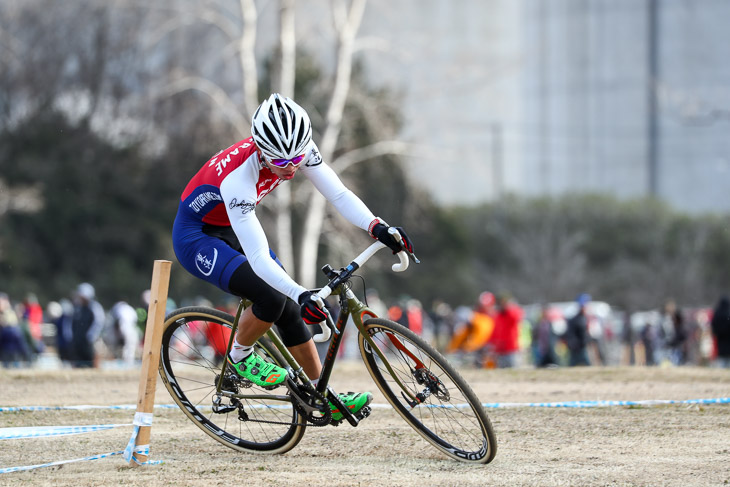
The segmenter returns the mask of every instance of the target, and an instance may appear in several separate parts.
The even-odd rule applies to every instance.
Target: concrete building
[[[419,155],[404,160],[414,181],[428,188],[442,204],[473,204],[506,194],[556,195],[571,191],[607,192],[627,198],[654,194],[681,210],[692,213],[730,210],[730,81],[730,66],[728,62],[730,2],[721,0],[381,0],[369,0],[359,37],[370,49],[362,50],[372,83],[389,85],[401,93],[406,126],[400,137],[422,147],[434,156]],[[313,48],[328,36],[330,16],[326,2],[297,9],[299,37]]]

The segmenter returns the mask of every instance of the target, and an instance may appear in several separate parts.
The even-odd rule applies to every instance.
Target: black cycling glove
[[[320,323],[326,320],[327,315],[317,304],[317,303],[310,298],[314,294],[309,291],[305,291],[300,294],[298,300],[300,307],[300,312],[303,319],[306,323],[311,325]]]
[[[403,248],[401,247],[401,243],[397,242],[394,236],[389,233],[388,229],[391,228],[386,224],[382,223],[378,223],[373,226],[371,233],[372,236],[390,248],[394,254],[401,251],[404,247],[408,252],[413,253],[413,244],[402,227],[394,227],[402,237],[402,242]]]

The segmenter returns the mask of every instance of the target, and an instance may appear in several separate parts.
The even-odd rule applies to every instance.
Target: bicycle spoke
[[[211,437],[231,448],[249,451],[266,450],[283,452],[295,447],[304,433],[304,424],[297,412],[285,399],[286,390],[275,393],[235,378],[225,380],[227,394],[233,392],[233,397],[217,395],[218,378],[224,368],[223,360],[230,335],[232,317],[221,312],[204,308],[182,308],[166,319],[160,370],[168,390],[186,415]],[[269,350],[259,342],[256,349],[263,357],[269,357]]]
[[[376,352],[369,353],[363,348],[368,368],[388,400],[419,434],[448,455],[461,460],[484,463],[490,461],[496,451],[496,445],[488,418],[477,398],[460,377],[435,350],[410,331],[396,323],[380,319],[368,320],[367,333],[386,359],[387,365]],[[364,347],[363,339],[360,347]]]

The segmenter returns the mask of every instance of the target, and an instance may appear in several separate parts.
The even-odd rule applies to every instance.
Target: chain
[[[299,415],[306,419],[306,425],[321,427],[331,424],[338,425],[340,421],[332,423],[331,412],[328,407],[323,411],[319,411],[324,415],[320,417],[312,416],[312,413],[306,413],[301,406],[298,405],[296,398],[292,396],[292,404]],[[255,419],[250,418],[244,409],[244,405],[236,400],[236,405],[239,412],[239,421],[246,422],[253,422],[267,424],[272,424],[292,426],[298,424],[294,422],[272,421],[271,420]],[[327,404],[325,397],[319,392],[315,390],[310,390],[309,393],[318,401],[323,404]],[[239,387],[250,387],[252,384],[241,381],[234,379],[238,384]]]
[[[286,425],[291,426],[295,425],[297,423],[291,422],[281,422],[265,420],[253,419],[247,419],[249,418],[240,420],[243,422],[252,422],[270,424]],[[332,423],[323,423],[321,424],[308,422],[304,425],[318,427],[322,427],[326,426]],[[306,417],[303,415],[302,413],[302,417]]]

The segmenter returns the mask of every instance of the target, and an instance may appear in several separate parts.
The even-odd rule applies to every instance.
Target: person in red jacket
[[[516,366],[519,353],[519,329],[523,314],[522,309],[505,295],[501,295],[497,301],[497,312],[494,318],[494,329],[489,340],[493,352],[496,357],[497,367],[502,368],[510,368]]]

